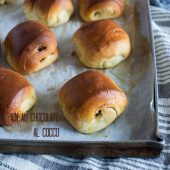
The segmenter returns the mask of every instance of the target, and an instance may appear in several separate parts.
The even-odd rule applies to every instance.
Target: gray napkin
[[[161,7],[167,9],[169,9],[170,11],[170,0],[150,0],[150,3],[153,5],[157,5],[155,6]]]

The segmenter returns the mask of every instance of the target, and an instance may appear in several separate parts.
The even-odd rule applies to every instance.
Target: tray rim
[[[121,156],[128,157],[155,157],[159,156],[163,147],[160,143],[154,141],[150,141],[141,143],[140,142],[130,143],[126,143],[126,147],[124,143],[110,142],[106,143],[98,142],[99,143],[87,142],[63,142],[65,143],[58,142],[60,143],[52,142],[31,142],[33,143],[26,141],[7,141],[3,140],[5,141],[0,141],[0,149],[1,153],[20,153],[43,154],[41,153],[55,154],[69,156],[80,156],[107,157],[123,157]],[[36,148],[36,153],[35,151]]]
[[[69,141],[71,142],[63,141],[56,141],[30,140],[19,140],[1,139],[0,142],[0,152],[3,153],[51,153],[51,148],[54,154],[58,153],[64,155],[66,149],[68,153],[67,155],[67,156],[71,154],[71,155],[76,156],[112,156],[118,156],[145,157],[153,157],[158,156],[163,148],[163,141],[160,136],[159,133],[158,128],[159,124],[158,119],[158,97],[157,76],[157,72],[155,48],[154,42],[154,38],[152,29],[151,18],[150,7],[149,0],[146,0],[142,2],[147,4],[146,5],[146,14],[148,18],[147,22],[148,22],[149,31],[151,46],[152,63],[153,67],[154,77],[154,85],[153,92],[154,90],[153,104],[154,110],[154,114],[156,117],[156,129],[157,141],[149,140],[148,141],[144,140],[143,141],[138,140],[136,141],[134,140],[122,142],[122,141],[113,142],[107,141],[83,141],[85,142],[79,141]],[[76,150],[75,148],[81,148],[81,152],[76,154]],[[143,148],[144,152],[137,149],[142,148]],[[94,153],[93,154],[93,149],[96,149]],[[103,150],[105,154],[102,154],[102,150]],[[88,153],[87,154],[87,149],[90,152]],[[127,153],[127,154],[124,152],[126,149]],[[90,150],[88,149],[92,149],[92,153]],[[121,149],[123,149],[123,153],[122,151],[121,153]],[[74,148],[74,149],[70,149],[70,148]],[[129,149],[130,153],[128,151]],[[148,149],[148,154],[147,152]]]

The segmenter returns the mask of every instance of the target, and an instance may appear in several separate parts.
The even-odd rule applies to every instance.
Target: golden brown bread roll
[[[53,63],[58,57],[58,51],[57,42],[55,37],[52,31],[46,26],[36,21],[26,21],[14,27],[8,34],[5,40],[5,46],[7,54],[7,60],[13,69],[20,73],[25,74],[30,74],[37,71],[42,69]]]
[[[62,24],[66,23],[70,18],[74,11],[74,5],[72,0],[27,0],[25,1],[24,10],[25,14],[28,19],[33,20],[38,20],[42,22],[50,27],[55,27]]]
[[[109,78],[100,72],[98,71],[87,71],[80,74],[69,81],[62,87],[59,93],[59,102],[63,110],[64,115],[71,124],[77,130],[82,133],[92,133],[103,129],[113,122],[125,109],[127,105],[127,100],[125,95],[123,91]]]
[[[93,21],[103,19],[107,19],[116,18],[122,15],[123,12],[125,7],[125,0],[79,0],[79,4],[80,16],[81,16],[83,20],[88,21]]]
[[[116,66],[118,64],[129,56],[131,50],[131,46],[129,37],[127,33],[117,24],[113,21],[109,20],[99,20],[101,21],[96,21],[85,24],[76,31],[73,38],[73,41],[76,47],[76,50],[81,62],[88,67],[95,68],[107,68]]]
[[[16,114],[17,115],[20,117],[29,110],[30,110],[35,103],[36,102],[36,98],[34,89],[24,77],[17,73],[4,68],[0,68],[0,124],[3,125],[11,125],[15,122],[12,122],[12,115]]]

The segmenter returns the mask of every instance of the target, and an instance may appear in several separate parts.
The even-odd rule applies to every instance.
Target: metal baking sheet
[[[17,124],[11,127],[0,127],[0,152],[20,152],[43,153],[53,153],[77,155],[110,156],[155,156],[159,154],[162,147],[158,132],[157,119],[157,96],[155,56],[154,50],[149,7],[149,0],[144,0],[140,1],[136,0],[126,0],[126,9],[123,16],[115,21],[118,23],[129,33],[132,44],[132,52],[129,58],[116,67],[111,69],[101,70],[115,81],[125,92],[128,98],[128,107],[124,113],[113,123],[107,128],[99,132],[89,135],[85,135],[77,132],[64,118],[58,103],[58,91],[65,82],[78,74],[89,69],[82,65],[75,53],[74,46],[71,39],[74,33],[80,26],[84,22],[80,19],[77,9],[71,20],[67,24],[53,29],[59,44],[60,52],[60,59],[50,66],[41,71],[25,77],[32,83],[36,90],[37,98],[37,103],[34,108],[30,111],[29,115],[40,113],[57,114],[56,122],[40,122],[28,121]],[[0,40],[3,42],[8,32],[17,24],[26,20],[23,13],[23,9],[22,5],[6,5],[0,7]],[[43,135],[43,129],[53,128],[57,129],[58,135],[54,137],[48,137]],[[5,59],[5,53],[3,49],[3,54],[0,60],[0,66],[10,68]]]

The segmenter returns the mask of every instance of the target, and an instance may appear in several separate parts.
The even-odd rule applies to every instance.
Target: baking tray
[[[57,113],[57,118],[56,122],[23,122],[10,127],[0,127],[0,151],[6,153],[43,153],[58,154],[74,156],[112,156],[121,157],[119,156],[147,157],[156,156],[160,154],[162,147],[162,141],[159,135],[158,129],[157,106],[158,93],[157,89],[155,55],[152,32],[149,5],[149,0],[126,0],[126,9],[124,15],[120,18],[116,20],[129,34],[132,42],[132,52],[129,58],[113,69],[109,69],[101,70],[110,77],[124,90],[127,95],[129,103],[128,107],[118,120],[107,128],[99,132],[89,135],[81,134],[74,130],[64,118],[57,100],[59,88],[68,80],[80,73],[88,69],[81,64],[75,55],[75,51],[71,39],[75,31],[79,28],[82,23],[77,11],[75,13],[70,22],[57,28],[52,28],[58,40],[60,51],[60,59],[49,67],[41,71],[25,77],[32,83],[36,90],[38,100],[36,106],[27,114],[36,113]],[[25,20],[22,6],[18,5],[5,5],[0,8],[0,39],[3,41],[9,30],[19,23]],[[58,137],[43,137],[41,133],[44,128],[54,128],[58,130]],[[10,68],[5,59],[5,53],[3,49],[3,54],[1,59],[0,66]],[[40,135],[34,135],[37,128]]]

